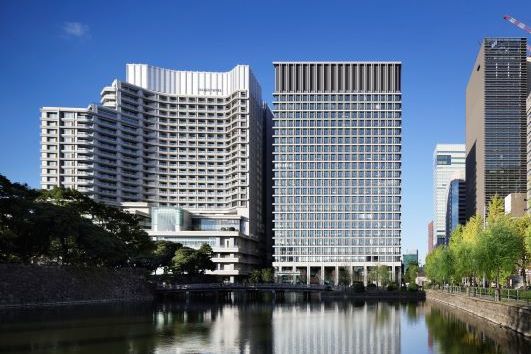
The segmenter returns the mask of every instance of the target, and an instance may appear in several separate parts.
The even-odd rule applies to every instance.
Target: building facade
[[[446,235],[443,244],[448,245],[452,232],[456,229],[458,225],[464,225],[466,222],[466,184],[464,179],[453,179],[449,184],[447,200],[446,215]]]
[[[234,215],[248,220],[248,232],[237,236],[254,242],[256,246],[247,248],[255,253],[248,258],[260,258],[264,251],[264,195],[265,119],[271,119],[267,106],[262,102],[261,89],[249,66],[239,65],[227,72],[202,72],[170,70],[143,64],[127,64],[125,81],[116,80],[102,90],[100,104],[82,108],[45,107],[41,109],[41,185],[44,190],[58,186],[80,190],[98,201],[117,206],[130,202],[145,202],[154,207],[179,207],[193,214],[208,213]]]
[[[338,282],[339,271],[348,271],[355,279],[367,281],[367,268],[385,264],[392,269],[394,278],[399,277],[401,261],[401,62],[275,62],[273,175],[274,207],[274,266],[278,277],[294,278],[309,283]]]
[[[434,222],[432,221],[431,220],[428,224],[428,253],[429,253],[433,250],[434,246]]]
[[[446,223],[447,207],[448,191],[450,183],[453,179],[464,179],[465,171],[465,144],[437,144],[433,154],[433,185],[434,214],[434,237],[437,245],[445,243],[446,235]]]
[[[477,213],[483,216],[490,199],[496,194],[503,197],[512,193],[527,193],[527,133],[526,100],[528,93],[527,83],[526,38],[484,38],[478,54],[466,90],[466,149],[467,219]]]

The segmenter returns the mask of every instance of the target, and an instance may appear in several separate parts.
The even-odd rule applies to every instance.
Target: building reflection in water
[[[373,353],[400,353],[400,314],[398,308],[386,303],[362,304],[358,306],[353,303],[345,303],[340,302],[328,304],[324,303],[314,304],[310,303],[291,307],[282,306],[275,309],[273,313],[273,322],[274,346],[275,352],[288,353],[350,353],[354,352],[371,354]]]

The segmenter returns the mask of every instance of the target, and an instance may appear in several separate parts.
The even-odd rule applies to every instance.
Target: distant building
[[[505,197],[505,214],[515,217],[519,217],[524,215],[527,211],[527,203],[526,194],[522,193],[511,193]]]
[[[476,214],[484,215],[488,204],[494,195],[505,196],[512,193],[527,193],[527,132],[526,99],[528,95],[528,79],[526,57],[527,40],[523,38],[484,38],[471,73],[466,90],[466,145],[467,149],[466,164],[467,204],[467,219]]]
[[[449,184],[447,201],[446,216],[446,234],[444,244],[448,245],[452,232],[456,229],[458,225],[464,225],[466,222],[466,182],[462,179],[454,179]]]
[[[415,251],[409,251],[403,255],[402,260],[403,258],[404,272],[405,272],[409,266],[410,264],[415,263],[418,265],[418,250],[413,250]]]
[[[433,250],[434,246],[434,222],[432,221],[431,220],[428,224],[428,253],[429,253]]]
[[[527,137],[527,147],[528,145],[527,154],[527,212],[531,214],[531,92],[527,98],[526,102],[527,114],[527,120],[528,124],[527,129],[528,132]],[[527,58],[528,78],[528,91],[531,91],[531,58]]]
[[[447,207],[448,191],[450,183],[453,179],[464,179],[465,171],[465,144],[437,144],[434,151],[433,158],[433,185],[434,213],[434,235],[437,245],[444,244],[447,236],[446,227]]]

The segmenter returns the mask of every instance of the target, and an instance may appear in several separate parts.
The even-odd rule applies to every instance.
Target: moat
[[[0,353],[240,353],[487,353],[531,353],[531,340],[472,316],[429,301],[400,302],[388,301],[320,300],[315,297],[306,302],[299,294],[289,294],[280,303],[266,297],[254,301],[235,300],[217,301],[213,299],[191,300],[184,302],[169,302],[85,305],[9,310],[0,310]]]

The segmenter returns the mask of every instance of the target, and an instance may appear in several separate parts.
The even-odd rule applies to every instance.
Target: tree
[[[500,287],[500,281],[505,280],[515,269],[523,247],[523,239],[519,237],[514,228],[510,226],[506,220],[499,220],[494,223],[489,225],[479,240],[478,249],[479,262],[482,270],[486,273],[490,280],[495,280],[498,294]]]
[[[261,271],[261,276],[262,282],[266,283],[270,283],[273,282],[274,278],[274,272],[273,268],[263,268]],[[309,276],[309,275],[310,274],[306,275]]]
[[[504,200],[497,194],[495,194],[491,199],[488,205],[487,210],[487,220],[486,220],[489,225],[494,223],[500,219],[506,217],[505,212],[504,204]]]
[[[408,265],[408,266],[405,272],[404,277],[405,282],[412,284],[416,282],[416,279],[418,275],[419,267],[417,262],[413,262]]]
[[[390,273],[388,267],[388,266],[383,265],[379,265],[376,267],[372,268],[369,272],[368,277],[370,281],[375,282],[377,286],[381,287],[385,287],[390,281]]]
[[[261,270],[257,269],[254,269],[249,276],[249,282],[254,284],[259,283],[262,281]]]
[[[197,250],[187,247],[182,247],[177,250],[172,260],[172,269],[175,273],[198,274],[202,274],[207,270],[215,270],[215,265],[212,260],[213,254],[212,248],[208,244],[204,244]]]
[[[426,260],[425,271],[430,280],[436,283],[441,285],[453,282],[454,273],[453,264],[453,259],[451,254],[447,246],[443,245],[437,247],[431,252],[427,255]]]
[[[351,275],[348,271],[347,269],[341,268],[340,267],[339,272],[338,279],[339,285],[348,286],[351,284]]]

